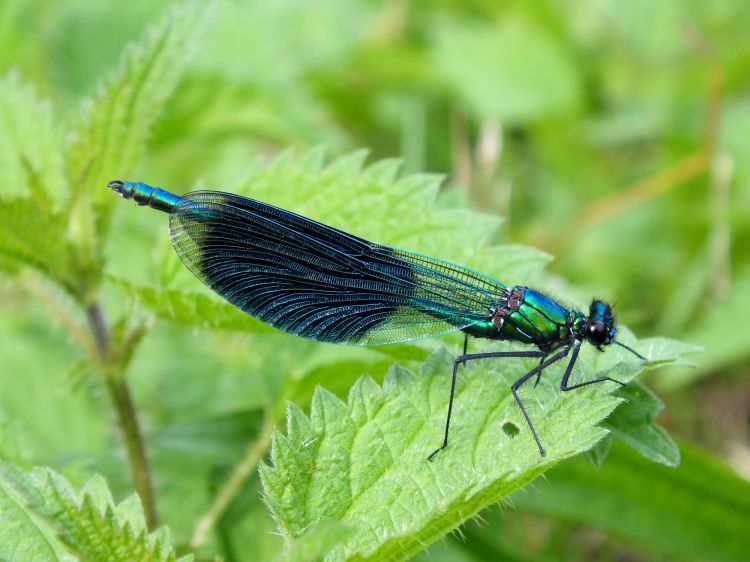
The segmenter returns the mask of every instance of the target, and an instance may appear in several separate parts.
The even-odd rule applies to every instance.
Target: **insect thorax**
[[[553,347],[571,336],[570,322],[579,320],[575,312],[568,310],[550,298],[532,289],[522,286],[515,286],[508,289],[504,297],[491,312],[491,323],[481,327],[482,334],[471,334],[492,339],[516,341],[541,347]]]

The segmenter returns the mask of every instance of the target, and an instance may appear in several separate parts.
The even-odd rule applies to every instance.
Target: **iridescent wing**
[[[505,295],[505,286],[477,272],[440,260],[373,243],[301,216],[252,199],[214,191],[198,191],[186,194],[170,213],[170,232],[173,245],[183,263],[212,290],[245,312],[278,329],[313,340],[352,345],[378,345],[411,341],[459,330],[490,319],[491,310]]]

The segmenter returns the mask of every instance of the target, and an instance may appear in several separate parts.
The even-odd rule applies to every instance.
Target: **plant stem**
[[[155,529],[158,523],[157,512],[150,469],[141,428],[130,390],[122,373],[117,370],[106,375],[106,385],[116,411],[118,423],[123,436],[133,485],[143,504],[147,525],[150,530]],[[96,346],[100,361],[103,365],[116,366],[110,363],[110,334],[99,303],[95,302],[86,309],[87,318]]]
[[[86,309],[87,318],[96,346],[97,352],[102,363],[106,363],[109,357],[110,340],[109,331],[104,318],[102,309],[98,302],[95,302]]]
[[[158,519],[151,475],[150,468],[143,438],[136,411],[129,388],[124,377],[107,377],[107,386],[117,412],[118,422],[124,438],[131,475],[134,487],[143,502],[147,525],[150,530],[154,530],[158,524]]]
[[[237,494],[240,488],[247,478],[257,465],[261,456],[269,447],[274,429],[274,416],[268,412],[258,437],[250,446],[241,462],[237,465],[231,475],[222,486],[209,508],[197,523],[190,541],[190,546],[195,549],[205,542],[209,532],[226,509],[231,501]]]

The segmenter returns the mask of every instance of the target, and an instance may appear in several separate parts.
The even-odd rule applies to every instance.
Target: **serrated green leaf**
[[[656,337],[654,338],[645,338],[638,341],[637,351],[646,357],[650,365],[667,364],[674,366],[695,366],[695,363],[685,356],[691,354],[699,353],[703,351],[703,347],[694,344],[663,337]]]
[[[176,554],[170,545],[168,533],[165,528],[149,535],[145,530],[145,518],[140,500],[133,496],[118,506],[114,504],[111,493],[103,478],[96,476],[87,482],[80,493],[76,493],[68,482],[50,469],[38,468],[28,472],[3,461],[0,465],[0,502],[6,497],[13,497],[15,507],[23,512],[23,517],[11,514],[14,520],[40,522],[38,533],[47,539],[48,547],[56,552],[68,553],[56,558],[47,557],[43,560],[103,560],[129,562],[134,560],[154,562],[177,562]],[[27,526],[22,529],[16,529],[9,537],[11,546],[35,537],[35,531]],[[20,555],[8,556],[11,561],[24,562],[31,559]],[[187,562],[193,560],[191,556],[179,559]],[[5,516],[4,510],[0,510],[0,518]]]
[[[114,500],[110,491],[104,478],[99,475],[95,475],[87,481],[81,490],[80,497],[87,497],[94,509],[101,513],[105,513],[109,507],[114,504]]]
[[[210,18],[214,2],[188,0],[173,7],[162,20],[148,30],[143,37],[129,44],[116,70],[100,86],[96,96],[85,104],[83,120],[73,134],[73,140],[68,152],[68,177],[73,190],[71,223],[74,239],[91,259],[95,259],[109,227],[112,209],[116,201],[104,187],[109,180],[129,177],[144,149],[154,123],[177,84],[198,45],[198,41]]]
[[[78,290],[79,281],[71,264],[74,260],[72,249],[67,241],[66,232],[67,223],[64,217],[55,213],[47,207],[41,207],[30,198],[0,199],[0,254],[15,261],[38,270],[59,283],[74,296]]]
[[[547,472],[545,479],[535,486],[526,488],[513,496],[512,500],[517,509],[544,514],[575,523],[590,525],[659,553],[670,554],[677,560],[714,560],[718,562],[735,562],[745,559],[750,545],[747,530],[750,519],[750,483],[714,457],[683,442],[680,446],[684,457],[678,470],[650,462],[629,448],[615,444],[601,470],[594,470],[580,459],[573,459]]]
[[[378,352],[380,347],[386,348],[391,346],[377,346],[368,351],[358,348],[331,349],[311,352],[303,356],[310,357],[309,363],[300,364],[287,380],[287,399],[302,404],[309,404],[319,384],[340,397],[346,397],[352,385],[366,372],[386,373],[393,363],[393,358],[388,354],[374,353],[370,351]],[[412,360],[424,361],[430,354],[428,349],[411,346],[412,353],[401,353],[406,359],[411,355]],[[405,344],[402,349],[407,349]]]
[[[61,544],[56,539],[52,530],[35,514],[29,510],[22,495],[0,477],[0,560],[11,562],[73,562],[77,559],[67,554]]]
[[[56,124],[50,103],[39,99],[33,87],[22,82],[17,73],[12,72],[0,79],[0,192],[4,197],[13,196],[32,196],[38,205],[43,206],[51,205],[54,200],[59,201],[65,187],[63,153],[60,148],[62,144],[62,132]]]
[[[181,291],[173,289],[155,289],[144,287],[136,287],[124,280],[110,276],[109,281],[119,288],[158,318],[164,320],[187,326],[211,329],[238,330],[242,331],[264,333],[276,331],[269,326],[244,313],[228,303],[201,293]]]
[[[665,431],[660,427],[654,424],[654,419],[665,405],[647,388],[636,380],[628,386],[618,390],[616,395],[626,400],[601,424],[611,431],[612,436],[633,448],[647,458],[655,462],[673,467],[679,466],[680,456],[678,447]]]
[[[402,164],[400,160],[395,158],[391,158],[378,161],[369,166],[364,170],[364,174],[368,179],[370,181],[377,184],[390,184],[395,181]]]
[[[137,535],[147,530],[147,525],[142,505],[138,496],[133,494],[116,506],[114,514],[116,518],[122,524],[127,523],[131,531]],[[110,496],[110,503],[113,503]],[[106,482],[102,480],[106,487]]]
[[[313,526],[326,522],[340,522],[353,529],[353,534],[326,556],[326,560],[404,560],[450,531],[484,507],[501,500],[561,460],[592,448],[605,436],[605,430],[597,425],[621,402],[611,394],[614,385],[595,385],[564,394],[556,390],[560,366],[546,374],[538,388],[523,387],[522,396],[549,455],[542,458],[508,389],[512,382],[534,365],[534,361],[514,360],[468,365],[459,371],[450,445],[430,463],[425,457],[441,443],[453,358],[443,350],[433,355],[423,366],[419,376],[401,367],[392,368],[381,387],[365,376],[352,387],[347,405],[322,389],[313,398],[309,420],[303,421],[299,409],[290,407],[291,432],[274,436],[270,465],[260,466],[266,501],[290,545]],[[626,383],[640,371],[626,362],[609,366]],[[598,351],[586,349],[581,352],[581,364],[590,371]],[[520,432],[505,432],[502,427],[509,424]]]
[[[585,452],[584,456],[594,468],[600,468],[607,456],[611,447],[613,441],[612,434],[606,436],[591,449]]]
[[[609,437],[622,441],[651,460],[670,466],[677,466],[679,462],[679,450],[665,431],[653,423],[654,419],[664,406],[653,393],[644,386],[636,382],[618,391],[616,395],[622,397],[625,402],[619,406],[602,425],[611,431]],[[699,352],[702,348],[667,338],[648,338],[636,341],[630,331],[625,327],[620,327],[617,340],[630,346],[646,357],[648,366],[675,365],[692,365],[685,355]],[[612,346],[607,352],[595,355],[589,367],[594,376],[607,375],[624,382],[631,379],[630,373],[639,371],[642,367],[639,360],[629,351],[617,346]],[[600,466],[605,458],[612,440],[606,438],[592,451],[587,454],[587,458],[596,467]],[[574,375],[574,380],[583,380]]]
[[[322,561],[327,553],[334,547],[344,541],[351,534],[352,530],[340,523],[327,521],[319,524],[307,530],[278,561],[281,562],[315,562]]]

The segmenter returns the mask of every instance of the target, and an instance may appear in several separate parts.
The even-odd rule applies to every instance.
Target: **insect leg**
[[[431,462],[436,454],[447,446],[448,442],[448,437],[455,392],[456,379],[458,366],[474,360],[497,358],[540,357],[544,355],[542,351],[512,351],[508,352],[497,352],[470,354],[463,354],[455,358],[452,375],[450,395],[443,442],[441,446],[430,454],[427,458]],[[536,373],[535,369],[532,374]]]
[[[547,367],[565,357],[570,352],[570,346],[564,348],[550,358],[545,360],[536,367],[531,370],[515,381],[511,388],[514,397],[527,423],[538,446],[541,456],[545,456],[545,452],[542,446],[536,431],[524,406],[520,398],[517,393],[518,389],[529,379],[540,372]],[[577,357],[577,347],[572,359],[568,367],[570,370]]]
[[[536,374],[536,379],[534,383],[534,388],[536,388],[540,381],[542,373],[542,369]],[[544,362],[547,356],[546,354],[540,358],[540,365]]]
[[[560,386],[560,390],[564,392],[590,385],[596,383],[607,381],[611,381],[623,386],[626,384],[608,376],[604,376],[580,383],[568,386],[568,381],[572,372],[573,366],[577,357],[579,349],[579,345],[574,351],[573,357],[566,370],[562,378]]]

